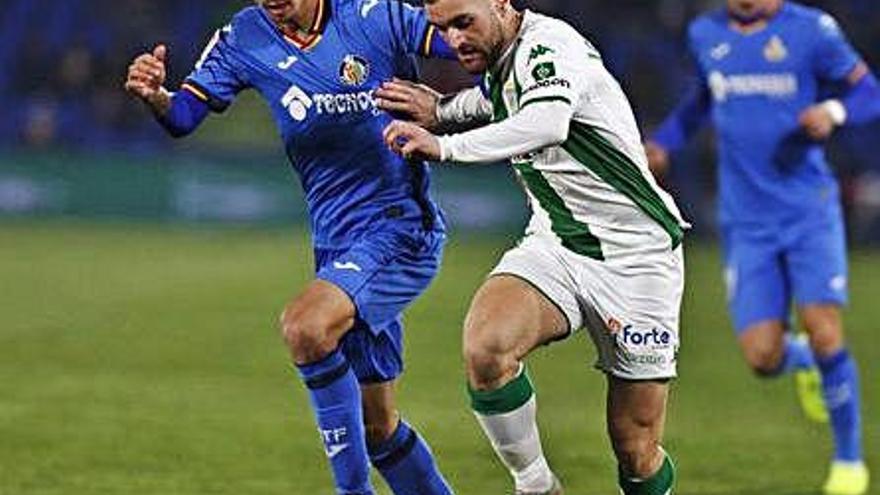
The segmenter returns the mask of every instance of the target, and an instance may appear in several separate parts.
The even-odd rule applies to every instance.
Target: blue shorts
[[[445,237],[443,232],[395,229],[389,228],[364,235],[358,242],[346,249],[315,249],[317,278],[332,283],[347,293],[354,303],[357,312],[353,328],[347,332],[339,346],[361,383],[374,383],[390,381],[400,375],[403,369],[402,354],[402,311],[427,288],[439,269]]]
[[[748,228],[740,226],[728,226],[723,229],[722,236],[729,307],[737,334],[757,323],[770,320],[781,321],[787,325],[792,301],[798,306],[813,304],[830,304],[845,305],[847,301],[847,268],[846,245],[843,218],[838,208],[826,216],[808,217],[796,222],[771,228]]]

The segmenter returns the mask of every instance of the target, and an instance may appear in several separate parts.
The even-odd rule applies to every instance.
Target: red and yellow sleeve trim
[[[433,24],[429,24],[425,32],[424,41],[423,39],[421,50],[421,54],[425,57],[429,57],[431,53],[431,48],[433,40],[434,35],[437,33],[436,28]]]
[[[184,82],[181,86],[181,89],[188,91],[198,98],[200,100],[204,102],[209,102],[209,96],[204,92],[200,89],[189,83]]]

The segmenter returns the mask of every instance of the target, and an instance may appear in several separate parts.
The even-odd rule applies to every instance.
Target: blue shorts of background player
[[[336,250],[315,248],[316,278],[329,282],[343,290],[357,307],[354,325],[340,341],[340,350],[348,361],[361,384],[388,382],[398,377],[403,370],[402,351],[402,311],[424,291],[433,279],[440,265],[446,234],[434,231],[426,232],[389,229],[366,236],[351,248]]]
[[[844,223],[838,207],[823,217],[808,217],[772,228],[768,226],[727,226],[722,229],[722,238],[729,307],[738,336],[753,325],[767,321],[789,321],[792,302],[799,308],[811,305],[824,304],[843,306],[847,303],[847,265]]]

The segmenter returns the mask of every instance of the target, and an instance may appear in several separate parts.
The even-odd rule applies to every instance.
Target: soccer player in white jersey
[[[522,360],[537,346],[561,339],[583,327],[588,330],[599,352],[596,366],[607,375],[608,429],[619,466],[619,485],[624,495],[671,494],[675,467],[661,445],[669,383],[676,375],[676,355],[679,344],[679,313],[683,284],[682,236],[686,225],[669,195],[659,188],[649,172],[633,112],[620,86],[606,70],[596,49],[567,23],[529,11],[516,11],[507,0],[427,0],[428,19],[439,28],[467,71],[485,75],[485,85],[443,99],[423,86],[397,81],[387,83],[377,93],[379,107],[408,113],[414,122],[395,121],[385,129],[386,144],[403,155],[463,163],[511,161],[524,187],[533,213],[522,242],[507,252],[475,295],[464,325],[464,349],[472,408],[492,445],[513,476],[517,494],[561,494],[563,488],[543,455],[536,422],[536,400]],[[469,131],[439,137],[430,132],[440,125],[476,123],[485,125]]]

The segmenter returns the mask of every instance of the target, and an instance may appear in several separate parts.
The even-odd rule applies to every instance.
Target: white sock
[[[536,399],[533,393],[528,401],[515,410],[501,414],[485,415],[475,412],[477,419],[499,457],[512,474],[515,482],[516,489],[520,491],[541,493],[550,490],[553,484],[553,475],[543,454],[541,443],[536,421]]]

